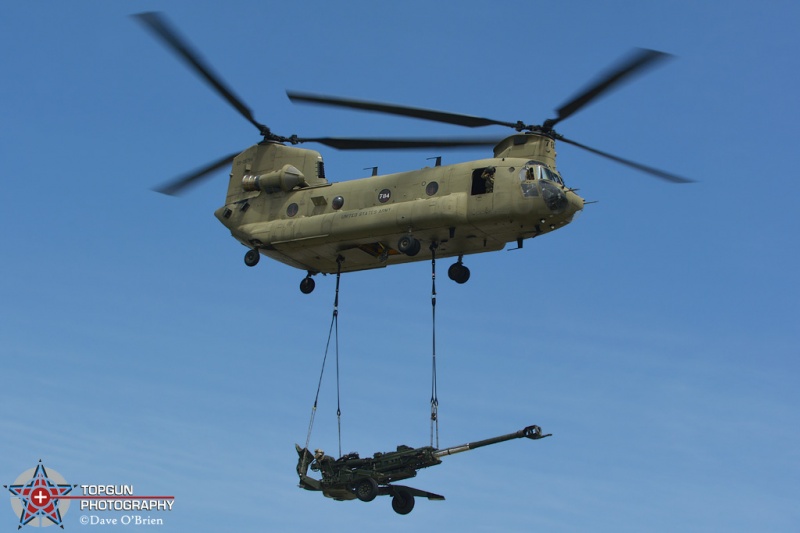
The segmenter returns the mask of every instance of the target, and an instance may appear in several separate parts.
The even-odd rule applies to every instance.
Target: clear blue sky
[[[0,232],[0,484],[8,484],[40,459],[72,483],[133,484],[137,493],[175,494],[174,508],[158,531],[344,531],[365,526],[386,531],[796,531],[800,525],[800,430],[797,172],[800,15],[796,2],[362,2],[173,1],[3,2],[0,8],[0,162],[2,170]],[[372,503],[336,502],[296,488],[294,442],[303,444],[332,311],[334,277],[318,277],[316,292],[306,297],[296,288],[304,273],[266,260],[251,270],[242,264],[243,249],[212,216],[225,199],[225,171],[179,199],[156,194],[150,187],[260,140],[256,131],[127,15],[148,10],[163,10],[255,112],[276,133],[312,136],[411,136],[467,134],[456,127],[371,114],[293,105],[283,91],[290,89],[393,102],[514,121],[540,122],[606,67],[637,45],[669,52],[677,57],[560,123],[558,130],[574,140],[699,180],[691,185],[671,185],[561,144],[558,169],[592,203],[570,227],[526,243],[524,250],[467,257],[473,278],[462,287],[440,275],[437,308],[441,445],[454,445],[538,424],[555,436],[539,442],[516,441],[448,458],[408,484],[445,495],[446,502],[420,501],[408,517],[394,514],[386,497]],[[430,265],[421,263],[343,276],[339,317],[344,451],[367,453],[429,443],[430,337]],[[376,164],[383,174],[426,166],[428,157],[444,155],[444,164],[487,157],[487,150],[344,153],[322,148],[329,178],[337,182],[366,176]],[[337,451],[334,381],[327,373],[311,446]],[[0,504],[0,531],[16,530],[17,519],[8,504]],[[65,531],[81,529],[77,506],[66,515]]]

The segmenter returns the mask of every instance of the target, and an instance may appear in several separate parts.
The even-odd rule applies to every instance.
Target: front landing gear
[[[314,291],[315,286],[315,282],[312,277],[310,273],[300,282],[300,289],[303,294],[309,294]]]
[[[450,266],[448,270],[448,275],[450,279],[460,284],[466,283],[470,277],[470,270],[463,264],[460,258],[459,261]]]
[[[245,253],[244,260],[245,264],[249,267],[254,267],[259,262],[260,258],[260,252],[256,249],[250,249]]]
[[[402,253],[408,256],[416,256],[419,252],[421,248],[421,244],[419,240],[410,235],[406,235],[399,239],[397,249]]]

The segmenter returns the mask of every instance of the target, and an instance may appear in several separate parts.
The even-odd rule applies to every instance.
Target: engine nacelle
[[[308,187],[305,177],[300,170],[289,164],[285,164],[280,170],[274,171],[259,175],[244,175],[242,179],[242,186],[245,191],[263,191],[269,193],[280,191],[288,192],[297,187]]]

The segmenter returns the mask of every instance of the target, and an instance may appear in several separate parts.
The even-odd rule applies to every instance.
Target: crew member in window
[[[496,168],[494,167],[487,167],[483,172],[481,176],[485,183],[485,193],[492,193],[494,185],[494,179]]]

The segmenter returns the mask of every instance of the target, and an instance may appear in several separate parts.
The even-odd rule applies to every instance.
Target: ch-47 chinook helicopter
[[[524,240],[546,234],[570,223],[585,201],[566,185],[556,167],[556,141],[567,143],[671,182],[683,183],[691,180],[591,148],[557,134],[553,127],[623,80],[669,56],[661,52],[639,49],[583,92],[559,108],[555,117],[533,125],[396,105],[287,91],[292,102],[334,106],[404,116],[469,127],[506,126],[517,132],[505,138],[386,139],[280,136],[256,120],[250,110],[222,81],[158,13],[144,13],[135,16],[200,75],[247,120],[257,128],[264,139],[240,153],[228,155],[157,190],[170,195],[232,163],[225,203],[214,214],[248,250],[243,261],[252,268],[263,255],[307,272],[299,287],[304,294],[314,290],[313,275],[365,270],[438,257],[458,257],[447,273],[457,283],[467,282],[471,273],[462,263],[464,255],[501,250],[510,242],[521,248]],[[434,148],[494,146],[493,157],[446,166],[439,165],[411,171],[334,183],[326,180],[322,156],[316,151],[295,146],[304,143],[316,143],[343,150]]]

